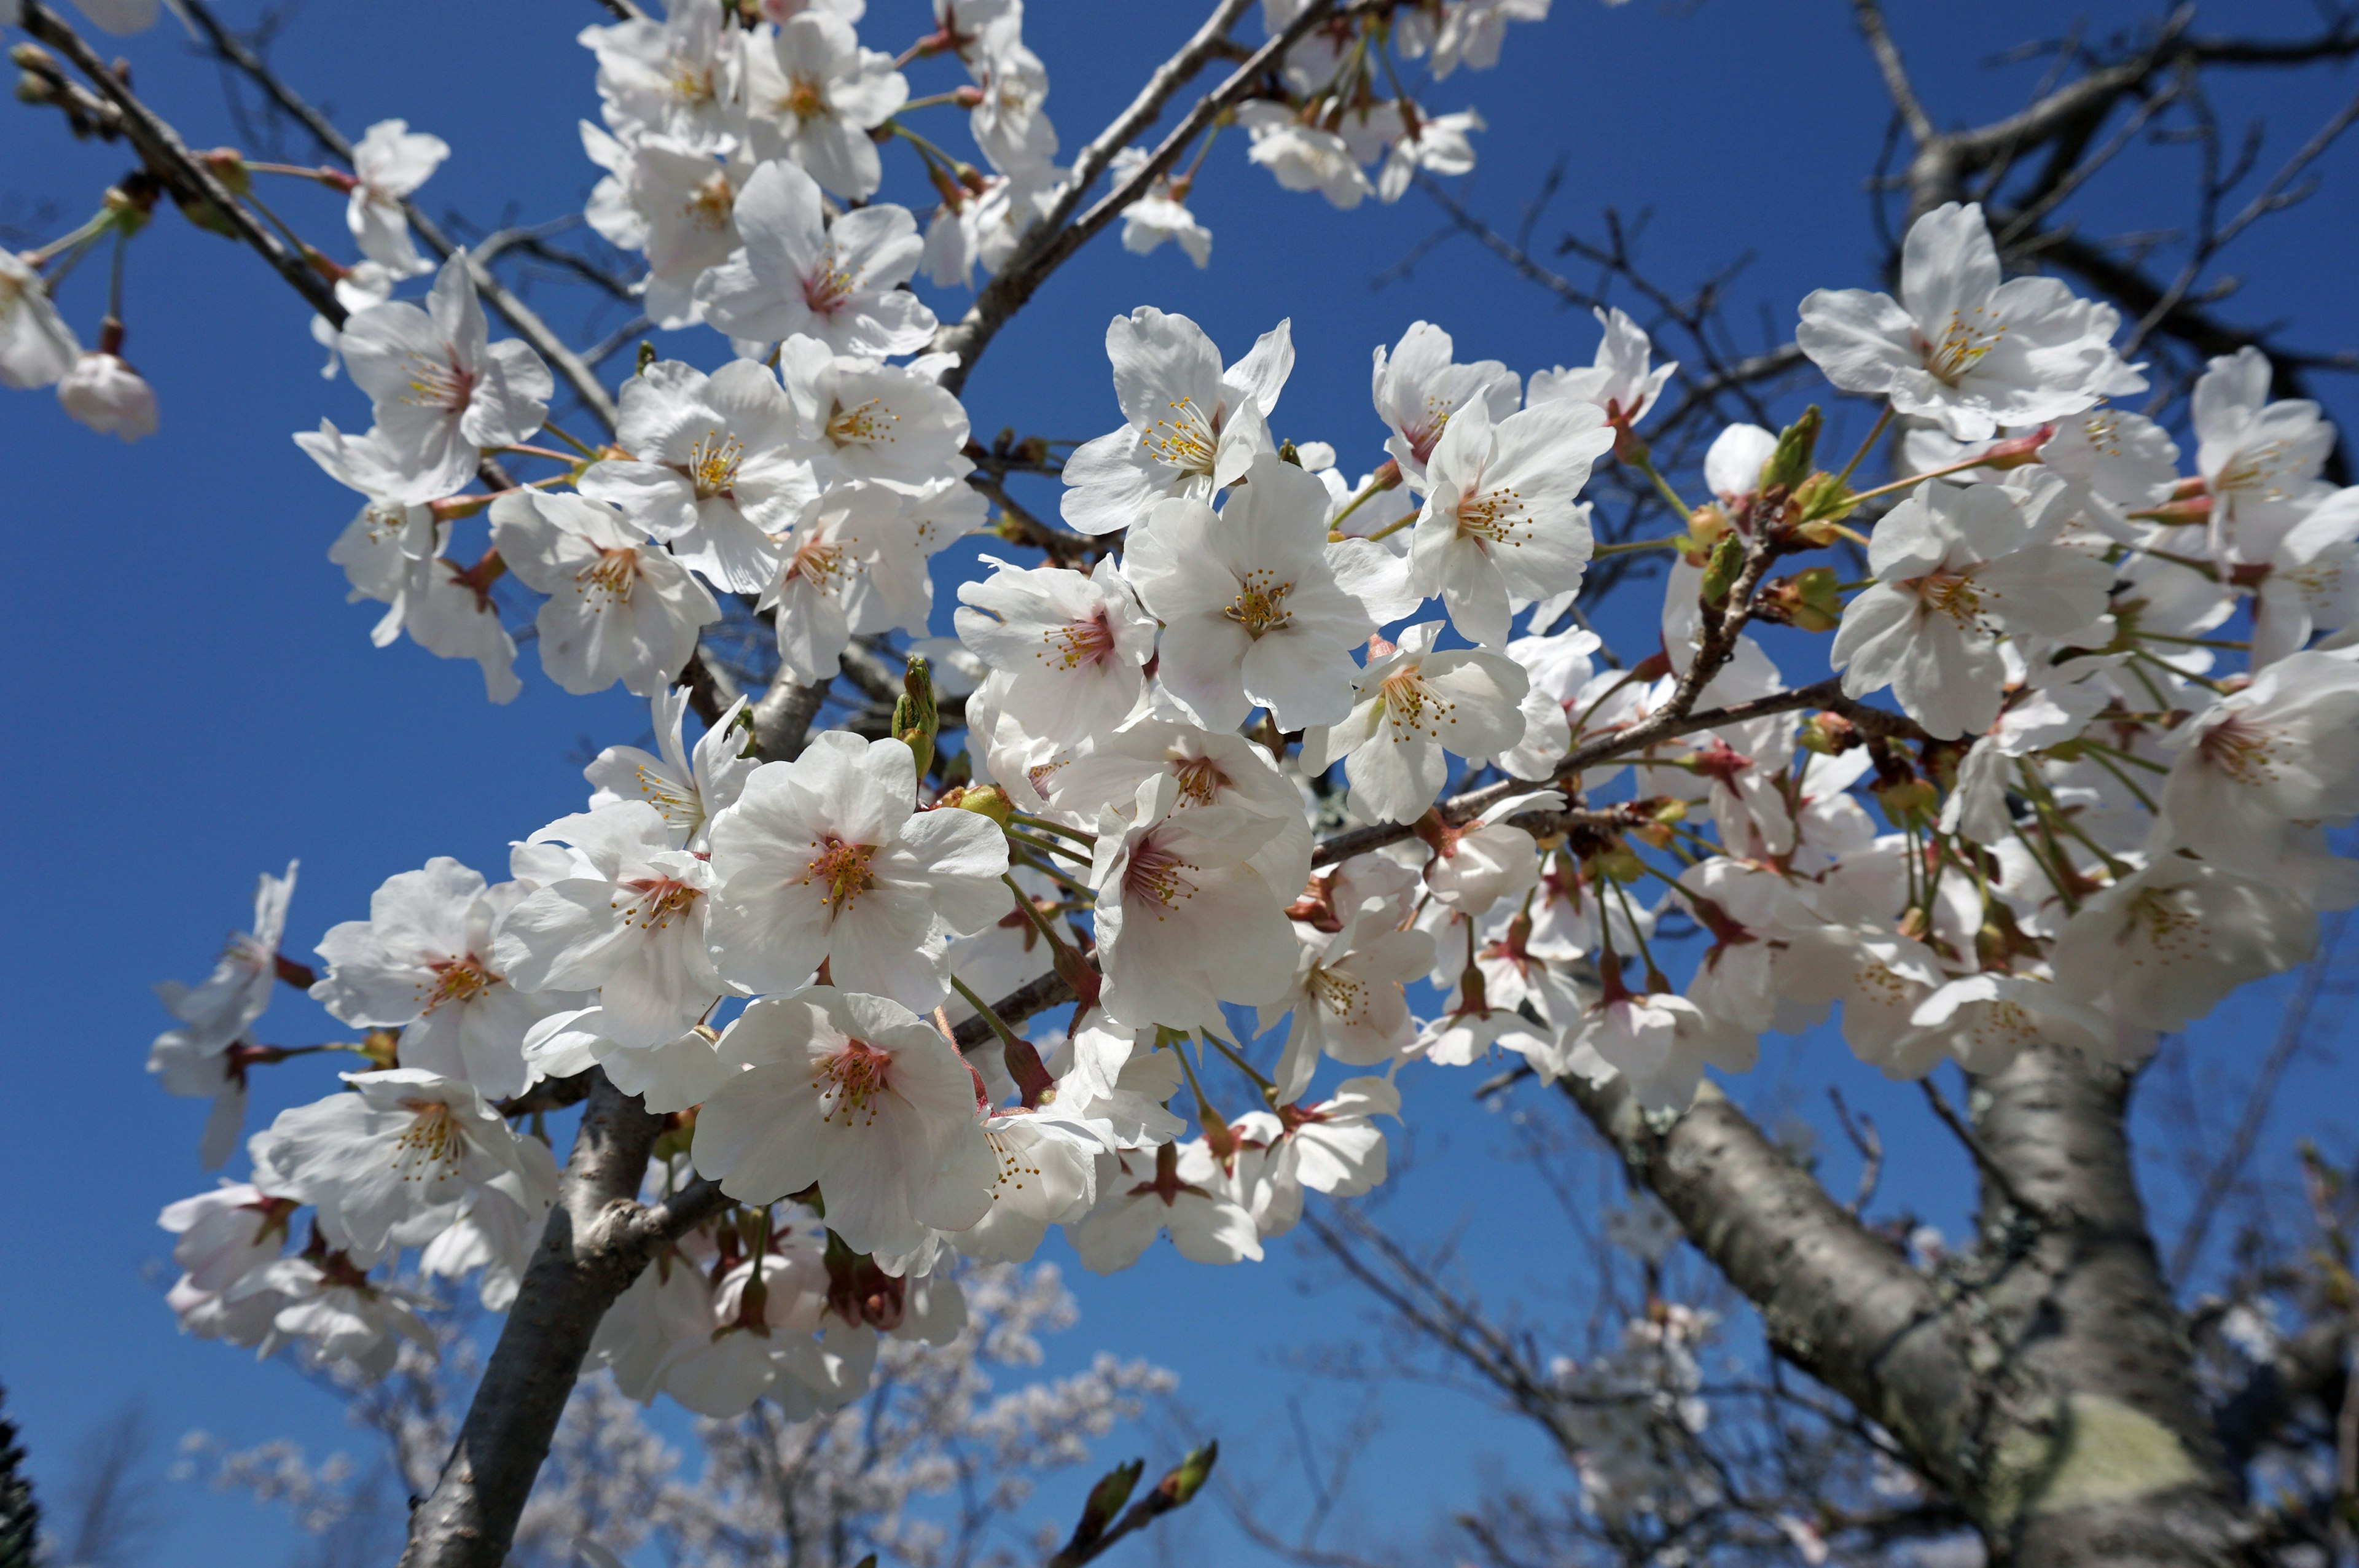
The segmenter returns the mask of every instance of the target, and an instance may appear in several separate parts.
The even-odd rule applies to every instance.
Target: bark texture
[[[1739,1108],[1708,1085],[1686,1116],[1650,1119],[1619,1081],[1599,1087],[1568,1079],[1564,1089],[1722,1273],[1761,1311],[1775,1350],[1889,1430],[1922,1474],[1955,1499],[1984,1534],[1992,1563],[2008,1568],[2238,1568],[2259,1562],[2234,1464],[2286,1398],[2273,1384],[2220,1411],[2226,1448],[2194,1380],[2188,1334],[2160,1271],[2135,1179],[2125,1120],[2129,1076],[2067,1050],[2038,1047],[1973,1087],[1973,1139],[1985,1180],[1977,1247],[1956,1269],[1921,1273],[1787,1159]]]

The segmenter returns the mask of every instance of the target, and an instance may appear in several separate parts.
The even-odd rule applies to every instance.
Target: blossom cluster
[[[1878,401],[1908,476],[1864,490],[1817,460],[1820,416],[1720,434],[1692,505],[1655,471],[1642,434],[1676,371],[1619,310],[1584,366],[1460,362],[1448,332],[1422,320],[1374,355],[1365,469],[1278,425],[1296,347],[1283,320],[1233,360],[1187,317],[1141,306],[1106,330],[1118,423],[1062,462],[1064,537],[1042,565],[992,557],[962,583],[940,684],[912,657],[908,721],[879,740],[834,730],[764,761],[743,699],[688,731],[699,638],[734,595],[774,622],[781,682],[824,682],[855,638],[928,635],[936,553],[985,522],[966,418],[910,278],[993,266],[1060,178],[1017,5],[941,4],[917,55],[957,54],[986,178],[907,132],[900,63],[857,43],[857,3],[719,7],[591,29],[604,127],[585,127],[601,232],[647,254],[649,315],[725,333],[736,357],[712,372],[649,353],[622,388],[614,440],[592,448],[549,424],[554,378],[525,343],[491,341],[468,257],[444,262],[422,304],[380,297],[332,335],[373,426],[298,438],[364,503],[332,553],[393,637],[479,662],[495,701],[519,689],[495,582],[531,589],[541,667],[570,693],[623,687],[651,702],[658,752],[611,747],[589,767],[583,806],[525,835],[499,882],[445,857],[397,874],[319,944],[317,974],[279,956],[292,868],[202,985],[173,989],[150,1064],[170,1091],[212,1098],[209,1162],[233,1151],[250,1068],[291,1054],[252,1037],[275,982],[295,981],[356,1032],[369,1067],[252,1138],[250,1179],[174,1205],[178,1311],[191,1332],[380,1368],[425,1334],[399,1259],[508,1304],[560,1179],[530,1111],[592,1070],[667,1121],[647,1195],[712,1181],[730,1204],[670,1243],[602,1324],[594,1353],[628,1393],[727,1416],[766,1396],[798,1417],[840,1407],[864,1388],[882,1334],[945,1338],[963,1321],[954,1262],[1027,1260],[1057,1226],[1092,1270],[1132,1265],[1160,1235],[1196,1262],[1259,1259],[1315,1193],[1351,1197],[1380,1183],[1407,1068],[1513,1056],[1542,1080],[1619,1087],[1666,1115],[1755,1059],[1759,1036],[1840,1019],[1850,1049],[1893,1076],[1995,1069],[2038,1041],[2132,1064],[2245,984],[2307,957],[2320,912],[2359,902],[2324,830],[2359,810],[2359,495],[2319,478],[2333,433],[2310,403],[2273,401],[2256,352],[2216,360],[2193,395],[2194,472],[2166,428],[2111,403],[2145,384],[2115,350],[2116,315],[2044,277],[2005,279],[1978,208],[1940,208],[1907,236],[1899,295],[1822,290],[1802,301],[1798,343],[1837,390]],[[1303,102],[1246,104],[1255,160],[1342,203],[1461,163],[1468,120],[1373,98],[1365,32],[1306,34],[1281,72]],[[1583,488],[1608,460],[1661,485],[1685,528],[1611,546],[1670,557],[1655,651],[1616,663],[1577,602],[1599,546]],[[1379,43],[1448,72],[1492,60],[1518,0],[1410,7]],[[885,132],[915,146],[944,200],[929,222],[875,196]],[[355,190],[352,228],[386,275],[422,273],[398,213]],[[382,140],[386,192],[433,166],[398,124]],[[1073,1011],[1037,1039],[1016,1029],[1053,994]],[[462,567],[453,534],[481,514],[491,547]],[[1681,982],[1665,966],[1685,935],[1706,938]],[[1825,678],[1788,680],[1830,632]],[[518,484],[506,459],[559,465]]]

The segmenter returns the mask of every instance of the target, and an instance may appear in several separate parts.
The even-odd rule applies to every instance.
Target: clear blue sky
[[[202,1106],[156,1092],[141,1064],[162,1018],[147,985],[201,975],[223,933],[244,924],[255,873],[303,860],[288,947],[299,954],[389,874],[446,852],[498,875],[507,841],[580,805],[579,752],[643,732],[645,709],[625,696],[567,698],[525,660],[525,697],[491,708],[472,667],[367,644],[374,607],[350,605],[325,552],[352,506],[286,439],[322,416],[366,424],[349,385],[321,383],[302,307],[251,257],[164,214],[131,257],[129,352],[162,397],[162,433],[129,449],[69,424],[46,395],[0,395],[0,508],[18,589],[1,626],[12,860],[28,872],[4,953],[20,1223],[0,1284],[0,1379],[47,1485],[77,1436],[127,1399],[143,1399],[167,1437],[201,1427],[240,1445],[283,1433],[319,1451],[369,1443],[288,1370],[179,1336],[160,1301],[158,1206],[207,1184],[193,1158]],[[1887,109],[1839,1],[1558,2],[1551,22],[1515,30],[1502,69],[1441,83],[1428,106],[1484,114],[1472,204],[1506,222],[1560,157],[1568,178],[1541,236],[1651,209],[1644,254],[1673,287],[1749,254],[1732,320],[1783,334],[1809,287],[1873,283],[1877,247],[1861,189]],[[1212,270],[1100,244],[1058,275],[990,352],[966,391],[975,427],[1088,438],[1116,418],[1101,344],[1105,319],[1143,302],[1195,316],[1232,354],[1289,315],[1299,358],[1277,424],[1286,436],[1335,441],[1353,473],[1373,465],[1382,432],[1366,406],[1368,352],[1421,316],[1452,331],[1462,358],[1498,357],[1523,372],[1588,360],[1596,331],[1462,242],[1445,243],[1403,280],[1371,286],[1440,222],[1421,198],[1342,214],[1245,165],[1238,137],[1215,149],[1194,203],[1216,236]],[[426,202],[490,224],[576,209],[592,180],[573,124],[596,110],[589,56],[571,41],[594,5],[412,3],[298,12],[277,59],[350,131],[399,114],[454,146]],[[1105,1282],[1070,1271],[1085,1314],[1050,1369],[1102,1348],[1166,1363],[1237,1468],[1283,1474],[1286,1400],[1300,1390],[1322,1431],[1348,1419],[1358,1394],[1304,1377],[1285,1356],[1359,1333],[1361,1302],[1330,1289],[1297,1238],[1260,1269],[1194,1270],[1164,1250]],[[1527,1321],[1579,1332],[1586,1261],[1556,1207],[1506,1160],[1502,1124],[1465,1101],[1473,1078],[1415,1074],[1410,1097],[1419,1168],[1389,1211],[1414,1234],[1465,1224],[1461,1255],[1495,1303],[1520,1296]],[[1356,1529],[1411,1535],[1467,1498],[1478,1476],[1537,1464],[1520,1431],[1450,1395],[1391,1391],[1387,1432],[1361,1474]],[[2326,160],[2327,196],[2271,223],[2236,263],[2238,319],[2299,321],[2318,346],[2359,346],[2349,271],[2358,168],[2349,146]],[[1955,1227],[1965,1162],[1902,1091],[1857,1068],[1831,1037],[1768,1044],[1745,1098],[1820,1123],[1830,1080],[1889,1129],[1891,1199]],[[1193,24],[1198,6],[1033,0],[1027,36],[1052,72],[1050,108],[1071,152]],[[2062,25],[2052,6],[2015,0],[1973,7],[1899,5],[1896,24],[1940,119],[1985,118],[2019,103],[2039,68],[1980,62]],[[120,149],[69,142],[49,113],[0,110],[0,189],[13,222],[53,200],[60,232],[128,160]],[[278,1561],[297,1545],[279,1515],[180,1486],[151,1558],[195,1568]],[[212,68],[191,58],[169,23],[126,46],[142,90],[198,146],[235,139]],[[2345,1149],[2352,1076],[2321,1061],[2298,1075],[2269,1132],[2270,1158],[2308,1134]],[[2223,118],[2270,113],[2283,146],[2332,112],[2349,81],[2223,83]],[[2108,190],[2085,222],[2097,234],[2180,222],[2190,187],[2153,162]],[[2198,1098],[2222,1106],[2274,1024],[2264,997],[2202,1031]],[[327,1087],[332,1068],[305,1062],[265,1076],[255,1119]],[[2313,14],[2293,0],[2245,0],[2206,19],[2264,31],[2303,27]],[[919,30],[921,0],[872,0],[864,39],[892,49]],[[285,1044],[328,1036],[325,1016],[283,990],[262,1033]],[[92,265],[67,293],[88,338],[102,270]],[[338,234],[328,199],[297,192],[289,214]],[[718,363],[721,341],[701,331],[670,339],[669,351]],[[1651,620],[1651,586],[1607,625]],[[2104,5],[2093,34],[2147,13]],[[1201,1540],[1229,1541],[1203,1509]]]

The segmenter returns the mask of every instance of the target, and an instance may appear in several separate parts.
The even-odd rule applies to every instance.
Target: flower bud
[[[1708,558],[1711,549],[1733,532],[1733,526],[1725,512],[1716,503],[1707,503],[1695,507],[1690,514],[1688,527],[1690,542],[1686,550],[1691,559],[1698,557]]]
[[[1803,722],[1798,741],[1804,750],[1823,755],[1835,756],[1862,743],[1862,737],[1857,726],[1850,719],[1833,712],[1822,711],[1813,714]]]
[[[2028,434],[1996,442],[1983,454],[1979,463],[1982,468],[2003,470],[2041,463],[2040,449],[2055,434],[2056,427],[2051,423],[2043,425]]]
[[[1856,503],[1850,487],[1832,474],[1821,470],[1807,476],[1794,491],[1792,498],[1798,517],[1805,525],[1842,520],[1854,510]],[[1832,536],[1831,530],[1821,529],[1813,531],[1805,526],[1805,535],[1822,545]]]
[[[1742,541],[1732,534],[1723,537],[1715,547],[1704,573],[1700,595],[1705,603],[1716,608],[1726,602],[1734,585],[1743,569],[1745,553]]]
[[[101,434],[114,434],[128,444],[156,432],[158,413],[153,390],[129,365],[111,352],[85,351],[57,386],[60,402],[70,416]]]
[[[234,195],[245,195],[251,190],[251,177],[242,155],[234,148],[224,146],[193,155],[195,161],[205,167],[228,191]]]
[[[917,777],[923,779],[931,767],[939,728],[939,713],[929,663],[923,655],[912,654],[907,659],[903,693],[897,700],[892,719],[892,734],[909,747],[915,759]]]
[[[977,813],[1006,827],[1012,818],[1013,807],[1006,795],[995,786],[966,786],[944,795],[940,805]]]
[[[1781,433],[1776,449],[1758,472],[1757,488],[1763,491],[1780,486],[1790,491],[1810,473],[1816,441],[1823,425],[1820,408],[1812,404]]]
[[[1099,1541],[1129,1498],[1143,1473],[1144,1459],[1137,1459],[1111,1470],[1092,1488],[1065,1553],[1071,1557]]]
[[[1184,1506],[1201,1489],[1217,1460],[1219,1444],[1215,1441],[1190,1452],[1181,1462],[1158,1483],[1157,1491],[1169,1498],[1171,1507]]]
[[[1837,575],[1831,567],[1820,566],[1790,577],[1777,579],[1764,587],[1760,611],[1765,617],[1813,633],[1832,631],[1841,622],[1843,605],[1837,590]]]

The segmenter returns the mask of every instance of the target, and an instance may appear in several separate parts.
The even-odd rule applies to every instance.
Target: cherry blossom
[[[1493,425],[1486,404],[1469,403],[1451,419],[1428,463],[1427,499],[1412,535],[1412,583],[1422,594],[1441,596],[1457,628],[1485,645],[1503,645],[1508,637],[1511,595],[1538,599],[1577,589],[1593,546],[1586,509],[1574,502],[1596,459],[1611,448],[1613,433],[1596,422],[1593,406],[1577,400],[1545,401]]]
[[[1097,1207],[1066,1230],[1085,1268],[1104,1275],[1133,1265],[1159,1233],[1168,1235],[1183,1258],[1209,1265],[1262,1259],[1263,1251],[1253,1217],[1228,1194],[1221,1168],[1201,1138],[1184,1145],[1167,1143],[1153,1151],[1103,1155]]]
[[[1482,402],[1495,426],[1516,412],[1521,392],[1520,377],[1500,362],[1485,360],[1462,365],[1452,362],[1454,347],[1449,333],[1428,322],[1411,324],[1389,355],[1381,346],[1375,351],[1371,391],[1376,412],[1392,432],[1385,447],[1408,482],[1421,492],[1426,486],[1426,467],[1453,413],[1467,403]]]
[[[495,543],[506,568],[528,586],[548,595],[536,618],[542,667],[561,687],[577,696],[603,690],[619,680],[634,695],[649,697],[669,686],[694,654],[701,627],[721,617],[711,593],[619,509],[586,496],[521,492],[503,495],[491,505]]]
[[[777,573],[764,592],[759,608],[775,610],[775,629],[782,668],[789,677],[808,683],[824,681],[834,674],[853,633],[922,627],[930,606],[923,555],[897,493],[879,483],[853,481],[832,485],[807,503],[783,544]],[[864,598],[854,596],[858,586],[870,590]]]
[[[200,1054],[217,1054],[237,1040],[266,1010],[278,978],[278,954],[299,863],[291,860],[283,877],[263,873],[256,881],[251,930],[231,934],[207,979],[191,988],[175,981],[158,982],[154,989],[158,998],[181,1026],[168,1033]]]
[[[1331,936],[1296,925],[1300,946],[1293,982],[1285,994],[1259,1009],[1258,1027],[1266,1030],[1290,1014],[1288,1032],[1274,1077],[1281,1099],[1296,1100],[1308,1087],[1321,1055],[1356,1066],[1380,1065],[1404,1055],[1416,1036],[1404,989],[1434,964],[1434,942],[1425,931],[1395,929],[1395,916],[1381,905],[1355,913]]]
[[[1180,786],[1178,810],[1204,806],[1231,806],[1276,823],[1276,831],[1247,858],[1276,894],[1301,888],[1310,871],[1313,839],[1294,785],[1271,763],[1265,751],[1240,736],[1157,718],[1139,718],[1115,732],[1098,734],[1085,752],[1048,774],[1045,792],[1049,808],[1080,824],[1093,824],[1103,807],[1125,812],[1136,804],[1140,785],[1153,775],[1169,775]]]
[[[1051,741],[1076,741],[1118,726],[1137,704],[1146,682],[1140,667],[1153,654],[1157,628],[1110,557],[1101,558],[1087,576],[1053,567],[1027,569],[986,555],[981,560],[993,570],[987,578],[961,584],[955,622],[961,642],[995,673],[1003,711],[1028,732]]]
[[[608,26],[584,27],[577,40],[595,54],[603,118],[615,134],[635,143],[649,135],[666,136],[700,151],[725,147],[742,133],[745,38],[721,0],[678,0],[660,21],[642,16]]]
[[[1130,254],[1150,254],[1165,242],[1173,240],[1199,270],[1209,265],[1212,235],[1185,204],[1186,182],[1163,176],[1153,181],[1147,189],[1123,210],[1123,246]],[[1111,166],[1111,178],[1118,184],[1126,183],[1147,161],[1148,155],[1136,147],[1125,147],[1117,152]]]
[[[1999,259],[1979,205],[1950,203],[1930,211],[1911,224],[1901,256],[1901,300],[1865,290],[1818,290],[1804,297],[1796,341],[1838,388],[1887,397],[1897,413],[1934,417],[1959,440],[1984,440],[2002,424],[2026,427],[2085,411],[2103,398],[2143,390],[2147,382],[2110,347],[2119,319],[2113,307],[2078,299],[2054,277],[2028,276],[2002,281]]]
[[[404,204],[450,154],[449,145],[433,135],[409,132],[406,120],[389,119],[372,124],[352,152],[356,182],[350,192],[346,223],[364,255],[397,279],[434,270],[419,254],[409,232]]]
[[[1158,676],[1166,689],[1208,728],[1234,729],[1255,705],[1268,708],[1281,730],[1340,722],[1351,710],[1356,667],[1349,653],[1375,630],[1361,603],[1339,587],[1324,554],[1325,491],[1316,479],[1269,452],[1256,456],[1240,488],[1218,514],[1202,502],[1177,497],[1158,503],[1127,539],[1123,569],[1147,610],[1163,622]]]
[[[2090,898],[2059,932],[2050,959],[2068,994],[2100,1004],[2125,1023],[2162,1032],[2177,1032],[2209,1012],[2226,994],[2249,982],[2307,960],[2316,943],[2316,920],[2310,907],[2284,888],[2178,855],[2167,855]]]
[[[490,966],[521,991],[599,991],[603,1033],[625,1045],[649,1047],[673,1040],[704,1015],[727,988],[706,952],[705,928],[716,875],[702,855],[674,848],[674,833],[662,813],[645,802],[627,802],[552,822],[511,850],[511,873],[530,890],[505,916],[494,938]]]
[[[661,754],[655,756],[636,746],[606,747],[582,772],[592,787],[589,809],[641,800],[658,810],[685,849],[706,849],[712,818],[734,801],[758,761],[747,755],[745,699],[732,704],[697,741],[691,752],[685,747],[683,730],[691,694],[677,687],[659,693],[651,700],[651,719]]]
[[[2274,663],[2244,689],[2223,697],[2165,739],[2175,757],[2161,801],[2167,843],[2199,853],[2208,862],[2247,876],[2267,877],[2277,864],[2289,822],[2359,815],[2359,663],[2334,654],[2300,653]]]
[[[789,17],[776,28],[766,50],[757,43],[748,50],[745,81],[754,150],[764,161],[789,158],[829,193],[855,202],[873,195],[881,180],[881,159],[868,131],[890,119],[908,99],[908,86],[888,55],[860,47],[852,26],[838,15],[813,9]]]
[[[83,351],[56,385],[60,406],[74,419],[100,434],[113,434],[128,444],[155,433],[158,421],[157,403],[152,387],[125,362],[112,352]]]
[[[1357,678],[1355,706],[1341,724],[1305,732],[1302,767],[1314,773],[1341,760],[1359,807],[1377,820],[1412,822],[1438,798],[1449,774],[1445,751],[1474,756],[1498,755],[1521,741],[1524,720],[1518,707],[1530,684],[1522,668],[1505,657],[1474,650],[1434,652],[1441,623],[1436,620],[1408,627],[1396,646],[1371,641],[1371,658]]]
[[[12,250],[0,245],[0,385],[26,391],[55,384],[73,368],[82,351],[75,335],[56,310],[40,276]]]
[[[739,253],[704,276],[696,290],[708,322],[739,339],[772,343],[799,334],[819,338],[836,352],[879,357],[920,350],[936,329],[934,314],[900,285],[912,275],[924,250],[908,210],[886,203],[864,207],[826,224],[819,184],[794,163],[772,160],[756,168],[737,198],[733,216],[744,243]]]
[[[490,342],[466,254],[459,251],[443,263],[424,308],[398,300],[377,305],[349,317],[339,341],[353,382],[373,400],[378,443],[416,483],[400,500],[424,500],[456,490],[471,477],[483,449],[523,442],[542,427],[555,384],[545,363],[520,340]]]
[[[1307,124],[1284,104],[1256,99],[1238,106],[1236,122],[1246,128],[1251,138],[1249,158],[1268,169],[1283,189],[1298,191],[1318,190],[1338,210],[1354,209],[1374,189],[1347,140],[1336,132]]]
[[[482,875],[448,857],[435,857],[420,870],[392,876],[372,894],[370,919],[332,926],[316,949],[329,967],[310,993],[339,1019],[356,1027],[400,1028],[399,1063],[471,1083],[486,1097],[519,1094],[531,1078],[521,1050],[527,1031],[549,1013],[582,1005],[582,998],[565,992],[522,993],[489,963],[494,929],[526,891],[514,881],[488,888]]]
[[[1536,373],[1531,379],[1527,400],[1534,406],[1562,400],[1591,404],[1609,421],[1616,419],[1634,425],[1653,409],[1678,364],[1674,362],[1650,366],[1652,346],[1647,333],[1623,310],[1597,308],[1593,312],[1603,332],[1593,366]],[[1706,480],[1717,492],[1723,488],[1708,458]],[[1751,491],[1751,473],[1759,468],[1758,459],[1750,465],[1741,490]],[[1734,450],[1723,456],[1723,464],[1736,460]],[[1749,446],[1758,438],[1738,438]],[[1758,430],[1754,427],[1734,427],[1731,429]]]
[[[1066,524],[1085,534],[1104,534],[1139,523],[1157,501],[1172,496],[1205,502],[1245,474],[1256,454],[1276,449],[1266,426],[1293,365],[1289,322],[1265,333],[1245,357],[1223,371],[1218,350],[1192,319],[1145,306],[1110,323],[1105,341],[1125,426],[1076,448],[1064,465],[1061,512]]]
[[[924,483],[940,476],[962,476],[974,466],[963,454],[970,432],[966,414],[956,398],[918,372],[858,357],[833,354],[815,338],[795,337],[782,346],[780,372],[804,425],[816,433],[810,448],[824,475]]]
[[[938,931],[969,935],[1006,914],[1006,842],[988,817],[951,808],[916,811],[914,758],[899,740],[866,741],[840,730],[818,735],[798,761],[756,767],[734,805],[715,817],[712,831],[712,872],[716,883],[710,938],[722,974],[745,986],[772,991],[798,988],[825,961],[837,984],[893,998],[908,1007],[931,1008],[949,993],[949,975]]]
[[[698,1170],[743,1200],[768,1203],[818,1183],[826,1203],[828,1227],[857,1251],[902,1250],[918,1244],[928,1227],[959,1231],[977,1222],[989,1206],[994,1173],[971,1075],[949,1043],[914,1013],[887,999],[820,987],[755,1001],[723,1034],[720,1049],[724,1061],[742,1069],[703,1103],[693,1152]]]

